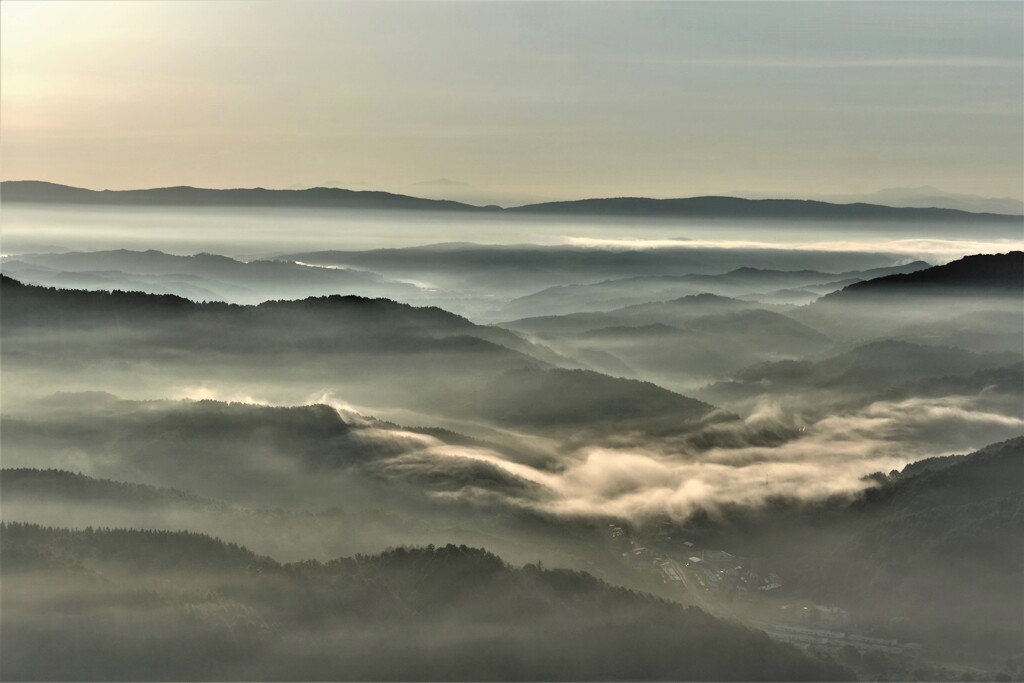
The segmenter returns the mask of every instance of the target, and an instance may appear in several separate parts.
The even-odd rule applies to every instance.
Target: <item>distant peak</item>
[[[733,298],[709,293],[701,293],[699,294],[689,295],[672,300],[670,303],[677,304],[702,303],[743,303]]]

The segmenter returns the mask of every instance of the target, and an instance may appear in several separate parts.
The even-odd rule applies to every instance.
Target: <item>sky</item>
[[[1024,194],[1024,3],[1016,2],[600,2],[159,2],[4,2],[0,3],[0,175],[5,179],[38,179],[97,189],[123,189],[177,185],[280,188],[328,185],[503,204],[603,196],[677,197],[710,194],[811,197],[930,185],[952,192],[1021,199]]]

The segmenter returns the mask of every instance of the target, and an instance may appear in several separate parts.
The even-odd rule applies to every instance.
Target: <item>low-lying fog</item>
[[[952,677],[912,671],[953,651],[959,661],[1003,662],[1020,640],[1020,468],[1024,429],[1024,253],[1004,253],[1024,240],[979,226],[631,222],[316,211],[26,209],[4,207],[2,398],[5,646],[20,653],[3,671],[14,676],[68,677],[68,669],[41,667],[52,624],[77,624],[67,610],[49,620],[47,580],[99,614],[128,599],[133,622],[188,651],[198,614],[208,615],[211,642],[233,642],[246,656],[229,663],[221,646],[173,671],[182,678],[279,676],[288,663],[302,663],[309,677],[338,680],[359,655],[338,646],[371,619],[366,652],[385,653],[352,669],[374,679],[434,670],[439,678],[491,677],[509,654],[507,642],[545,624],[576,629],[612,594],[616,606],[662,633],[685,614],[721,631],[713,647],[751,647],[712,616],[617,593],[583,575],[507,568],[496,558],[448,543],[483,547],[508,561],[570,568],[768,630],[782,641],[812,608],[816,625],[886,639],[885,653],[918,652],[904,643],[922,643],[926,659],[884,658],[894,677]],[[154,648],[98,616],[99,629],[60,626],[62,637],[99,678],[147,676]],[[841,678],[880,665],[855,646],[800,653],[764,638],[779,680]],[[454,634],[452,660],[432,658],[434,639],[393,670],[388,636],[410,609],[424,633]],[[666,640],[652,657],[651,678],[753,678],[757,669],[677,668],[677,640]],[[489,601],[495,575],[540,601],[526,614]],[[554,653],[544,669],[512,669],[525,677],[585,677],[596,669],[558,668],[593,659]],[[465,611],[420,605],[442,587],[478,586]],[[475,670],[478,627],[506,644]],[[195,579],[197,599],[175,612],[185,577]],[[126,643],[131,657],[114,674],[106,663]],[[162,534],[94,531],[85,527],[135,527]],[[310,658],[286,655],[308,633]],[[359,580],[381,593],[371,600],[354,597]],[[236,668],[266,651],[267,669]],[[135,575],[128,598],[109,588]],[[564,604],[582,611],[582,622],[562,617]],[[264,559],[196,533],[243,545]],[[612,628],[606,642],[633,643]],[[754,667],[762,656],[733,658]],[[190,571],[193,560],[217,570]],[[331,595],[327,607],[307,596]]]
[[[780,247],[894,253],[909,259],[944,261],[968,254],[1019,249],[1023,243],[1018,225],[946,221],[910,223],[842,221],[720,221],[636,219],[581,219],[522,216],[394,211],[372,212],[318,209],[172,208],[131,208],[75,206],[63,208],[7,204],[2,211],[4,253],[49,252],[57,250],[154,249],[180,254],[211,252],[247,259],[312,250],[395,248],[440,243],[516,244],[637,247],[650,248],[675,244],[678,240],[694,241],[694,246],[749,248],[775,245]]]

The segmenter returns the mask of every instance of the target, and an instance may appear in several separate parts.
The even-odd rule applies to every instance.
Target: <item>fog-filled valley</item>
[[[0,1],[0,681],[694,681],[1024,682],[1024,2],[593,1],[152,0]]]
[[[1024,674],[1024,497],[1024,257],[1019,219],[963,214],[817,216],[757,215],[620,215],[621,206],[509,210],[208,206],[21,203],[4,205],[0,513],[3,679],[148,680],[917,680],[1018,679]]]

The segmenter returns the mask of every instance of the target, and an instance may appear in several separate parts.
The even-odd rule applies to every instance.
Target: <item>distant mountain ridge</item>
[[[211,189],[183,186],[135,190],[108,190],[96,191],[40,181],[5,181],[0,184],[0,201],[18,203],[132,206],[174,206],[205,207],[226,206],[380,209],[487,211],[491,209],[447,200],[432,200],[378,191],[356,191],[347,189],[322,187],[299,190],[277,190],[261,188]]]
[[[974,194],[947,192],[932,186],[888,188],[869,194],[834,195],[819,197],[823,200],[836,203],[846,203],[863,202],[898,207],[930,207],[955,209],[973,212],[985,212],[1018,215],[1024,214],[1024,201],[1010,197],[990,197]]]
[[[186,186],[133,190],[90,190],[41,181],[24,180],[0,182],[0,201],[15,203],[128,206],[263,207],[431,210],[487,213],[546,214],[569,216],[640,216],[652,218],[810,219],[871,220],[951,220],[966,219],[1002,222],[1022,222],[1019,215],[968,212],[954,209],[894,207],[866,203],[838,204],[820,201],[791,199],[749,199],[721,196],[657,199],[638,197],[600,198],[540,203],[506,208],[492,205],[483,207],[455,201],[427,199],[379,191],[361,191],[322,187],[301,190],[256,188],[210,189]]]
[[[685,198],[657,199],[634,197],[590,199],[535,204],[507,209],[513,212],[571,215],[670,217],[682,216],[702,218],[801,219],[891,220],[953,220],[965,218],[1020,222],[1021,216],[968,212],[951,209],[894,207],[866,203],[836,204],[821,201],[792,199],[749,199],[721,196],[704,196]]]

